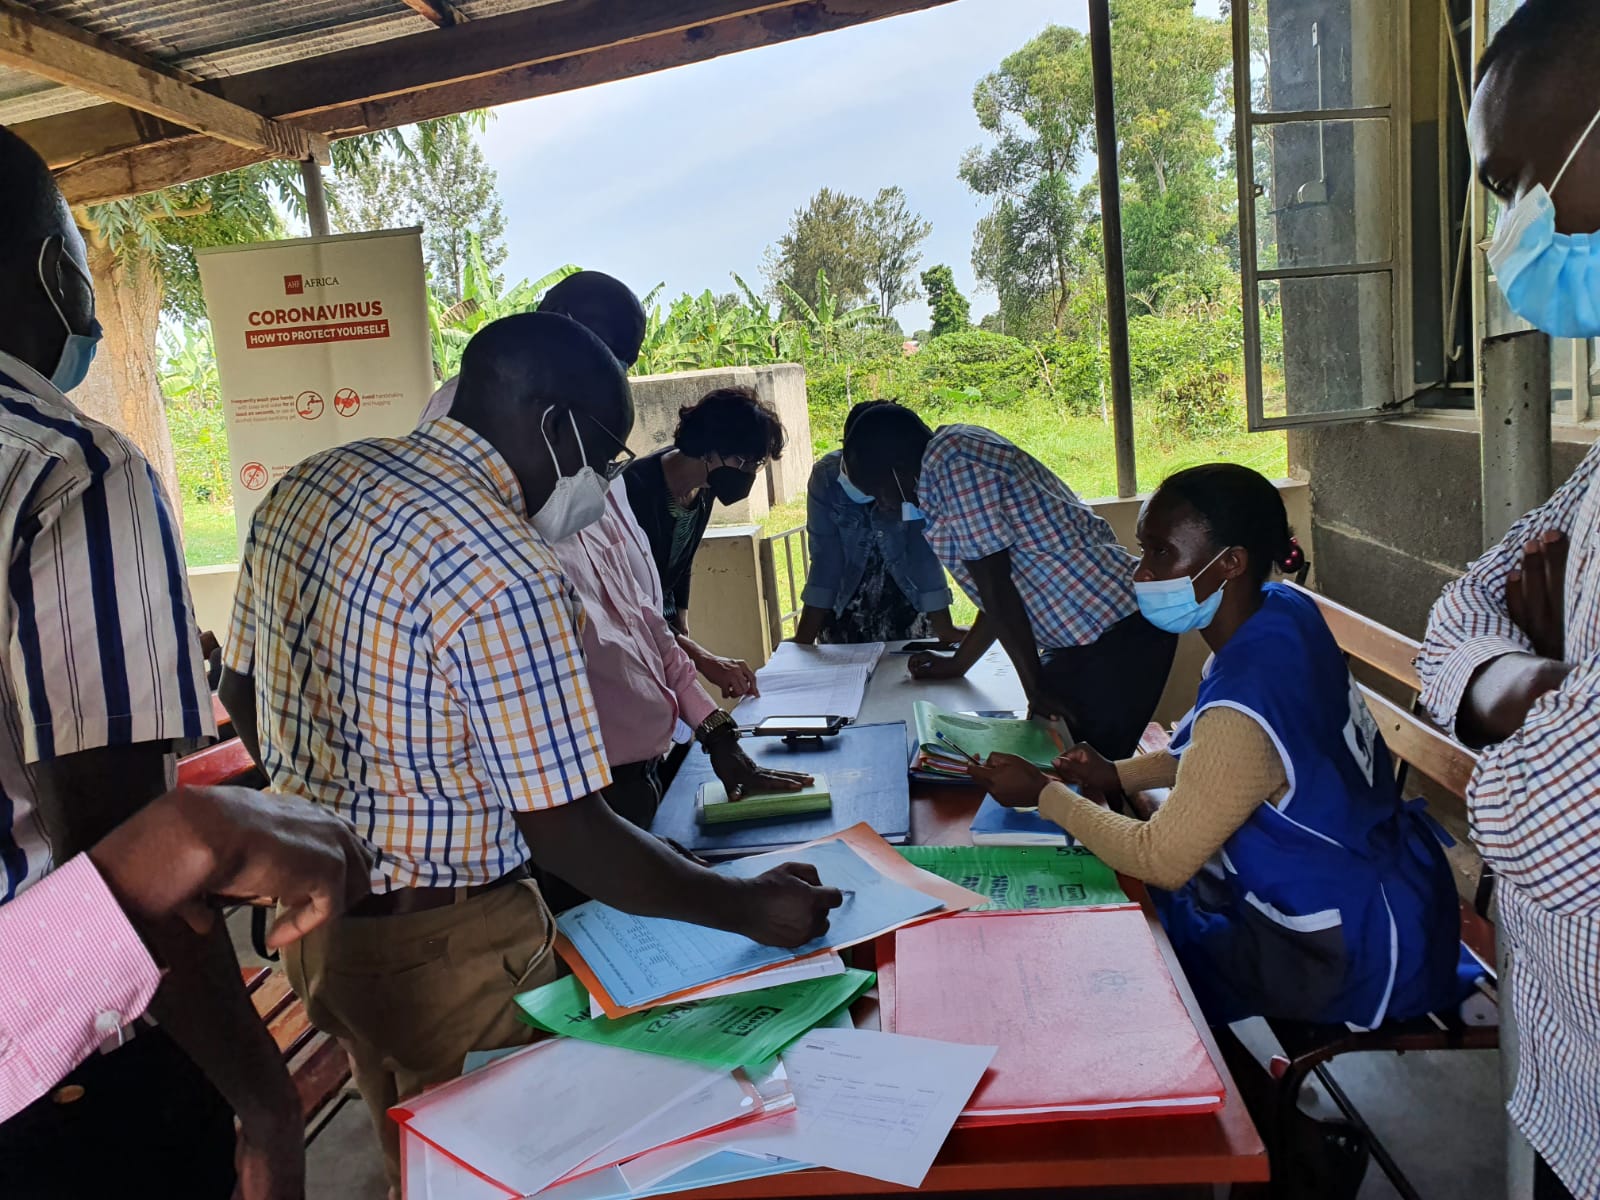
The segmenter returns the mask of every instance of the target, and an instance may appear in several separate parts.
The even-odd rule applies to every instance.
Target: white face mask
[[[597,522],[603,516],[609,484],[603,476],[586,463],[573,476],[560,475],[548,499],[530,518],[536,530],[549,542],[558,542]],[[559,475],[561,467],[544,425],[552,410],[547,409],[541,424],[541,430]],[[574,414],[569,409],[569,418],[580,448],[582,444]]]

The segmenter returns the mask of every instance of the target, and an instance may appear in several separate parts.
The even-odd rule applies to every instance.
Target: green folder
[[[551,1033],[687,1060],[727,1070],[766,1062],[798,1038],[856,1000],[875,981],[872,972],[848,970],[841,974],[723,997],[666,1005],[618,1019],[590,1016],[590,999],[579,980],[570,976],[515,997],[517,1016],[524,1022]]]
[[[729,801],[721,781],[711,780],[701,786],[696,799],[696,820],[703,825],[718,825],[732,822],[787,818],[828,810],[832,807],[831,795],[826,777],[818,774],[811,785],[796,792],[784,792],[749,794],[737,801]]]
[[[977,716],[946,711],[927,701],[916,701],[913,706],[917,740],[924,755],[960,764],[962,750],[983,762],[990,753],[1004,753],[1019,757],[1047,770],[1065,749],[1055,735],[1042,724],[1029,720]]]
[[[988,897],[989,903],[974,911],[1003,910],[1026,910],[1126,903],[1128,899],[1110,868],[1083,847],[947,846],[898,847],[899,854],[912,864]]]

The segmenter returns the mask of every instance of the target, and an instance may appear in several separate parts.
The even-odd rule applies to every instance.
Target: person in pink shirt
[[[0,909],[0,1123],[23,1111],[96,1050],[125,1040],[155,993],[163,975],[144,939],[153,924],[179,919],[203,934],[216,922],[211,897],[276,898],[282,906],[266,938],[270,948],[286,945],[362,898],[369,890],[370,857],[351,826],[312,804],[242,789],[181,787],[150,803],[95,844]]]

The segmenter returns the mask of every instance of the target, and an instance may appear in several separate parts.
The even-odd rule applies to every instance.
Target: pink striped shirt
[[[79,855],[0,908],[0,1121],[6,1120],[42,1095],[118,1030],[145,1011],[160,981],[159,971],[89,858]]]
[[[613,767],[648,760],[665,754],[671,748],[673,732],[680,717],[692,728],[699,726],[717,707],[699,682],[697,671],[664,619],[662,591],[647,542],[629,504],[623,481],[612,483],[602,520],[551,547],[584,608],[582,636],[588,682],[595,701],[606,758]]]

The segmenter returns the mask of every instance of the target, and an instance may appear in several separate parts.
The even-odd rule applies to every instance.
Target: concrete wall
[[[717,507],[714,518],[720,524],[735,525],[764,518],[771,508],[803,496],[813,463],[812,445],[804,368],[794,363],[771,366],[725,368],[635,377],[631,381],[637,421],[628,446],[638,453],[647,453],[671,442],[680,408],[694,404],[711,391],[726,387],[750,387],[776,408],[789,440],[782,458],[766,467],[766,487],[759,481],[747,500],[729,508]]]
[[[1330,597],[1417,639],[1422,636],[1431,606],[1445,586],[1458,577],[1481,552],[1479,439],[1473,414],[1430,415],[1407,420],[1342,425],[1289,433],[1290,474],[1310,484],[1316,574],[1319,588]],[[1554,480],[1564,481],[1588,450],[1594,433],[1557,429]]]

